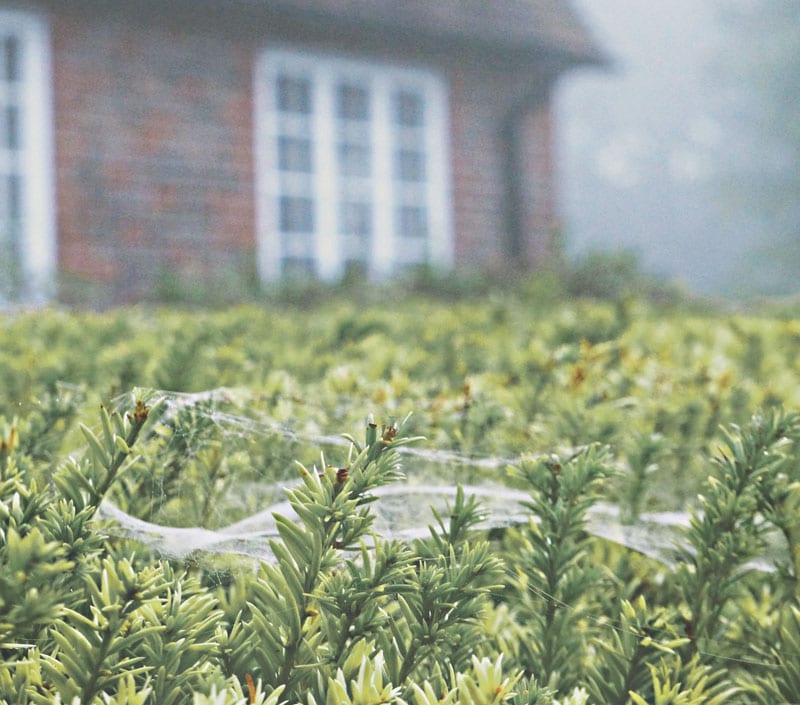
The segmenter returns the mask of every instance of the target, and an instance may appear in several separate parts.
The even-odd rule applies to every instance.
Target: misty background
[[[571,0],[574,7],[611,61],[607,68],[578,71],[564,78],[558,93],[559,177],[566,251],[579,256],[596,250],[619,249],[634,252],[646,271],[680,281],[698,293],[734,298],[798,293],[800,277],[800,2],[796,0]]]

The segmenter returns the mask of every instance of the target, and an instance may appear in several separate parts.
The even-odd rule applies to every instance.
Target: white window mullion
[[[374,118],[372,128],[372,138],[374,161],[373,196],[373,240],[371,248],[372,258],[370,265],[370,275],[375,279],[382,279],[391,274],[395,257],[394,216],[394,200],[392,170],[392,152],[393,138],[391,126],[390,82],[384,79],[377,79],[372,82],[373,92]]]
[[[334,280],[342,275],[347,263],[365,262],[371,279],[383,279],[405,267],[430,261],[434,266],[449,267],[452,262],[452,229],[450,210],[446,85],[430,71],[346,58],[317,55],[290,49],[266,50],[259,59],[257,91],[269,95],[281,75],[306,76],[313,93],[312,110],[306,111],[305,124],[287,122],[285,112],[279,115],[256,95],[256,129],[263,138],[257,140],[259,247],[259,271],[266,280],[278,279],[293,259],[304,259],[321,279]],[[294,241],[280,233],[279,198],[288,195],[304,196],[303,190],[313,201],[313,217],[306,221],[312,232],[306,232],[302,223],[292,226],[299,236]],[[277,135],[300,138],[303,127],[310,134],[313,151],[312,172],[283,165],[283,172],[273,153],[281,147]],[[303,163],[295,153],[291,163]]]
[[[4,62],[0,71],[3,99],[0,141],[4,155],[0,176],[3,181],[1,215],[5,238],[0,238],[6,251],[0,253],[0,283],[6,275],[11,274],[12,289],[6,290],[0,285],[0,302],[6,294],[29,301],[41,302],[50,298],[55,290],[55,276],[57,265],[54,202],[53,134],[50,68],[49,33],[46,21],[35,13],[13,10],[0,10],[0,37],[4,43],[10,37],[15,43],[12,60],[15,64],[12,77]],[[9,127],[7,110],[11,105],[16,108],[13,130]],[[10,191],[12,179],[14,184],[16,214],[10,211]],[[14,145],[9,144],[13,134]],[[10,253],[14,258],[6,259]]]
[[[271,98],[277,75],[274,66],[259,62],[254,73],[254,84],[253,88],[255,116],[254,146],[256,161],[260,168],[256,170],[255,180],[257,233],[257,263],[259,275],[263,281],[273,281],[279,279],[282,254],[278,222],[278,211],[277,206],[279,194],[277,155],[275,147],[278,133],[276,109]]]
[[[454,265],[451,212],[448,204],[452,201],[448,166],[450,162],[449,141],[449,121],[447,88],[443,81],[431,77],[426,83],[426,106],[429,117],[429,124],[425,133],[425,154],[427,173],[427,202],[428,208],[430,261],[433,266],[448,269]]]
[[[22,175],[21,212],[21,228],[25,245],[22,251],[24,266],[30,278],[29,293],[34,300],[46,300],[54,293],[56,264],[56,230],[53,204],[55,200],[54,186],[53,149],[49,39],[46,23],[39,17],[30,17],[26,40],[22,45],[21,69],[24,82],[18,121],[24,153]]]
[[[331,70],[319,68],[315,75],[315,104],[317,108],[314,117],[314,132],[317,144],[315,171],[316,212],[315,217],[315,243],[314,247],[317,273],[323,280],[335,280],[342,272],[342,249],[340,245],[337,223],[338,184],[336,162],[335,107],[335,87],[334,76]]]

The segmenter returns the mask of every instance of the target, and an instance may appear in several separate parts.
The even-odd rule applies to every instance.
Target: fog
[[[743,144],[742,135],[749,134],[747,107],[753,87],[735,72],[758,47],[738,40],[725,13],[734,9],[742,13],[763,3],[737,0],[573,0],[573,6],[611,60],[607,69],[577,71],[562,81],[558,97],[561,204],[566,244],[572,255],[609,247],[633,250],[647,270],[677,279],[698,293],[731,296],[793,293],[796,274],[782,257],[766,263],[767,241],[779,228],[756,209],[748,206],[750,183],[739,183],[728,158]],[[799,248],[797,228],[789,232],[788,247]],[[782,199],[795,209],[800,194],[790,192]],[[790,48],[796,51],[798,28],[789,28]],[[790,63],[789,70],[800,76],[800,65]],[[788,111],[800,121],[797,104]],[[767,0],[767,4],[780,5],[778,0]]]

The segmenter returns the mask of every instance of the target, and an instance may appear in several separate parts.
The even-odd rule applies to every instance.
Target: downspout
[[[527,178],[523,156],[525,149],[523,133],[523,120],[533,110],[547,104],[554,81],[550,80],[527,93],[522,99],[515,101],[502,119],[500,136],[503,154],[505,212],[508,258],[512,268],[523,269],[527,266],[525,245],[526,229],[524,215],[528,198],[524,185]]]

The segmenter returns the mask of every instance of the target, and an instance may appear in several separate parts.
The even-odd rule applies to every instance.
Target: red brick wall
[[[495,269],[509,265],[510,232],[508,190],[509,168],[505,141],[512,138],[507,128],[510,114],[521,124],[514,134],[525,143],[523,153],[517,156],[517,167],[521,169],[519,189],[522,210],[520,221],[523,261],[511,263],[515,266],[537,265],[550,245],[542,240],[549,239],[554,228],[553,197],[554,182],[550,154],[549,111],[545,82],[528,71],[520,74],[503,65],[487,66],[477,61],[465,61],[451,68],[448,73],[451,96],[452,182],[454,209],[456,263],[461,266]]]
[[[108,293],[107,303],[152,299],[164,277],[173,274],[199,283],[227,268],[249,277],[255,267],[255,228],[252,104],[252,73],[258,50],[268,45],[268,32],[230,25],[216,30],[213,22],[153,22],[96,11],[66,11],[50,12],[52,37],[59,257],[66,289],[79,298],[83,283],[95,282]],[[450,86],[453,215],[456,261],[459,266],[499,267],[508,261],[507,210],[502,125],[509,110],[533,91],[530,70],[514,73],[507,67],[464,56],[437,59],[430,53],[421,62],[441,68]],[[540,241],[552,232],[552,180],[547,110],[538,110],[524,122],[529,145],[524,156],[525,257],[536,262],[547,248]],[[403,54],[373,47],[370,51],[390,60],[403,60]],[[326,45],[306,36],[313,45]]]
[[[53,65],[58,233],[62,271],[67,287],[94,280],[106,285],[113,301],[152,298],[159,279],[178,269],[201,279],[220,266],[240,267],[242,253],[253,258],[254,238],[251,83],[251,49],[228,38],[167,27],[137,25],[128,18],[60,14],[52,18]]]
[[[552,109],[549,103],[531,109],[523,118],[520,141],[523,147],[521,154],[521,164],[523,175],[523,188],[526,198],[522,205],[521,219],[523,256],[529,264],[540,264],[556,254],[553,250],[558,222],[556,206],[553,154]]]
[[[506,81],[500,77],[463,66],[454,68],[448,75],[450,89],[453,215],[454,230],[457,235],[455,243],[455,262],[461,266],[496,268],[504,259],[506,248],[506,210],[504,173],[505,169],[501,127],[504,116],[504,104],[508,104]]]

